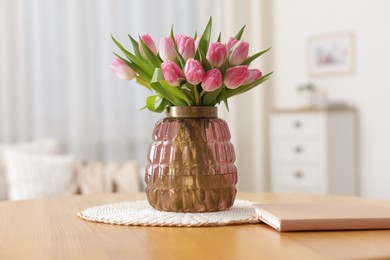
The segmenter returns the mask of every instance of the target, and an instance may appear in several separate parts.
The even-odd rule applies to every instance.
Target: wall
[[[367,0],[330,0],[326,1],[316,0],[275,0],[272,8],[274,16],[273,54],[275,75],[273,79],[273,96],[274,106],[280,108],[294,107],[298,105],[298,98],[295,88],[300,84],[311,81],[331,100],[344,101],[357,108],[359,119],[358,126],[359,132],[358,169],[360,194],[364,196],[383,198],[390,198],[390,169],[389,165],[390,157],[390,96],[390,34],[387,27],[390,23],[390,1],[382,0],[371,1]],[[339,32],[353,32],[355,39],[355,68],[352,73],[344,75],[334,75],[319,77],[309,77],[306,68],[306,46],[308,38],[312,36]]]

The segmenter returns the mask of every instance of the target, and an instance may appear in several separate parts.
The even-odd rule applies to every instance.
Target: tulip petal
[[[152,68],[147,63],[143,61],[139,58],[125,49],[112,35],[111,37],[112,39],[117,46],[125,55],[138,69],[138,71],[136,68],[132,68],[139,74],[147,80],[149,81],[152,77],[153,73],[154,73]]]
[[[128,66],[122,59],[115,57],[111,64],[111,68],[116,75],[120,78],[124,80],[131,80],[135,78],[136,76],[136,75],[135,71]]]
[[[262,77],[262,72],[258,69],[249,69],[249,74],[245,82],[244,83],[244,84],[248,84],[253,82],[257,80]]]
[[[240,65],[247,59],[249,50],[249,45],[248,43],[243,41],[240,41],[236,43],[232,49],[229,58],[229,64],[233,66]]]
[[[222,75],[220,71],[218,69],[214,68],[206,72],[202,81],[202,87],[204,91],[209,92],[213,91],[220,88],[222,85]]]
[[[174,43],[170,37],[166,36],[166,37],[161,38],[159,45],[159,52],[160,58],[164,61],[172,61],[177,57],[174,45]]]
[[[180,67],[174,62],[172,61],[166,61],[161,64],[161,67],[163,75],[164,80],[169,84],[174,87],[179,86],[179,80],[180,78],[184,78],[184,74]]]
[[[227,53],[227,51],[225,45],[219,42],[215,42],[210,44],[206,56],[207,59],[213,67],[220,67],[223,63],[225,60]]]
[[[224,83],[228,89],[234,89],[240,87],[245,81],[248,77],[249,76],[249,72],[247,66],[237,66],[230,68],[225,72],[224,79]]]
[[[204,70],[201,64],[198,60],[193,60],[195,59],[191,58],[187,60],[187,61],[184,68],[184,72],[187,82],[188,82],[193,85],[197,85],[202,81],[204,74]]]
[[[227,89],[227,98],[229,98],[243,93],[248,91],[262,83],[266,81],[270,77],[273,72],[269,72],[271,73],[266,74],[256,81],[249,84],[247,84],[235,89]]]
[[[156,56],[155,52],[151,50],[145,42],[140,38],[140,44],[142,48],[145,58],[147,58],[154,66],[155,67],[160,67],[161,62],[159,58]],[[142,50],[141,53],[142,55]],[[156,52],[157,54],[157,51]]]

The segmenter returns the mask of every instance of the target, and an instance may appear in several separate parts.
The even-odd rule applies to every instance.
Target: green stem
[[[200,104],[200,100],[198,91],[197,90],[197,86],[195,86],[193,85],[194,94],[195,100],[195,105],[199,106],[198,105]]]
[[[185,97],[188,97],[188,99],[192,100],[193,96],[192,98],[190,90],[186,90],[184,91],[183,89],[183,93],[187,96]],[[192,101],[191,104],[187,102],[188,106],[191,106],[192,105]]]
[[[205,93],[206,93],[203,89],[200,95],[200,99],[202,99]]]

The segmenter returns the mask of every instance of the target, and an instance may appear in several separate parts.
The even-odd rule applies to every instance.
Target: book
[[[367,203],[290,203],[280,204],[276,204],[255,204],[253,205],[260,220],[279,231],[298,231],[321,230],[354,230],[377,229],[390,229],[390,207]]]

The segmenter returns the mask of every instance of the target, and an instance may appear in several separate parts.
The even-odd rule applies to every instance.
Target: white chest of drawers
[[[272,112],[270,121],[271,175],[271,186],[273,192],[295,192],[325,194],[341,194],[352,195],[356,194],[356,141],[355,112],[351,110],[307,110],[303,111],[283,110]]]

